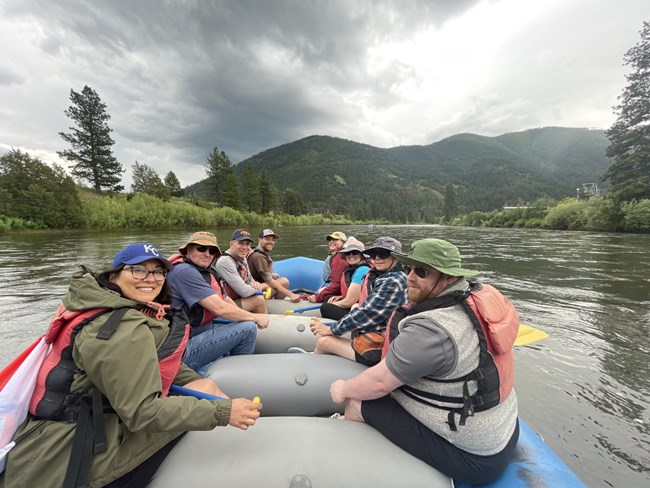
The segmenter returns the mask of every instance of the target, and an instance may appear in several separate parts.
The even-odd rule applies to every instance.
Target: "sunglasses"
[[[196,250],[201,253],[209,252],[210,255],[213,256],[217,255],[218,251],[218,249],[217,248],[200,245],[196,245]]]
[[[391,255],[391,251],[384,249],[377,249],[379,250],[374,250],[366,251],[366,253],[371,259],[375,259],[377,258],[382,259],[386,259]]]
[[[418,278],[425,279],[429,273],[431,271],[422,267],[414,267],[406,265],[405,264],[404,269],[404,270],[407,275],[411,273],[412,270],[415,273]]]
[[[359,251],[350,251],[342,254],[345,254],[347,257],[348,255],[357,256],[363,254]]]

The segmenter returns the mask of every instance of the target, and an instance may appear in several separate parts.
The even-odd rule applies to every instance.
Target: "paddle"
[[[201,392],[180,386],[178,385],[172,384],[170,388],[170,392],[175,393],[179,395],[186,396],[190,396],[194,397],[198,399],[219,400],[224,400],[224,398],[217,396]]]
[[[284,315],[288,315],[296,313],[301,313],[307,311],[318,309],[321,307],[321,304],[317,304],[319,305],[316,305],[305,307],[295,309],[291,310],[289,309],[285,310]]]
[[[519,346],[528,345],[545,339],[549,337],[548,333],[525,324],[520,324],[517,336],[514,343],[515,346]]]
[[[170,388],[170,392],[183,396],[190,396],[194,397],[198,399],[219,400],[225,400],[225,398],[201,392],[188,388],[173,384],[172,384]],[[252,401],[255,403],[260,403],[260,396],[255,396]]]
[[[258,291],[254,294],[257,295],[263,295],[266,300],[270,299],[273,290],[269,287],[263,291]]]
[[[515,338],[514,346],[522,346],[532,344],[545,339],[549,337],[549,334],[543,331],[528,325],[520,324],[519,327],[516,339]],[[330,326],[336,322],[327,322],[321,322],[325,325]]]
[[[525,324],[520,324],[519,327],[517,336],[514,343],[515,346],[521,346],[533,344],[549,337],[549,334],[541,330]],[[218,318],[213,321],[218,324],[225,324],[232,323],[232,320]],[[330,326],[336,322],[326,321],[328,322],[321,322],[325,325]]]

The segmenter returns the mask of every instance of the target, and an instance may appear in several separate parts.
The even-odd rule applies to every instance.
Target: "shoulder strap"
[[[113,312],[102,326],[95,337],[102,340],[106,340],[110,339],[116,330],[118,326],[126,312],[129,308],[127,307],[117,309]]]

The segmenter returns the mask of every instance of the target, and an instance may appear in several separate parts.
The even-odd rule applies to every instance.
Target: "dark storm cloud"
[[[334,102],[342,93],[357,89],[366,91],[380,103],[390,105],[395,99],[385,92],[395,80],[407,75],[396,66],[369,80],[362,70],[369,44],[401,37],[427,25],[441,25],[445,20],[471,6],[475,1],[431,1],[409,2],[407,9],[402,2],[308,2],[295,0],[280,2],[253,1],[223,2],[138,2],[15,1],[5,5],[5,15],[39,18],[45,31],[40,47],[50,55],[73,62],[105,101],[109,100],[116,133],[135,142],[159,141],[190,154],[201,162],[214,145],[226,150],[234,160],[239,160],[266,148],[311,134],[316,129],[337,126],[348,113],[333,109]]]
[[[612,121],[611,108],[625,83],[621,57],[637,40],[648,0],[573,0],[532,0],[400,1],[376,0],[142,1],[0,0],[0,149],[18,147],[53,162],[64,145],[58,134],[71,124],[63,112],[69,105],[69,92],[90,85],[107,105],[117,158],[128,168],[137,160],[151,165],[162,174],[174,169],[183,184],[193,183],[204,176],[202,165],[209,151],[216,146],[237,162],[260,151],[314,134],[333,135],[381,147],[405,144],[427,144],[461,131],[492,135],[548,125],[606,128]]]

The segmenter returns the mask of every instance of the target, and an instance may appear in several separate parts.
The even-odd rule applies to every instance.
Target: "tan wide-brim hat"
[[[186,255],[187,250],[187,246],[190,244],[200,245],[217,248],[220,256],[222,254],[221,250],[217,244],[217,239],[215,235],[211,233],[203,231],[193,233],[190,237],[190,240],[185,244],[177,249],[182,255]]]

